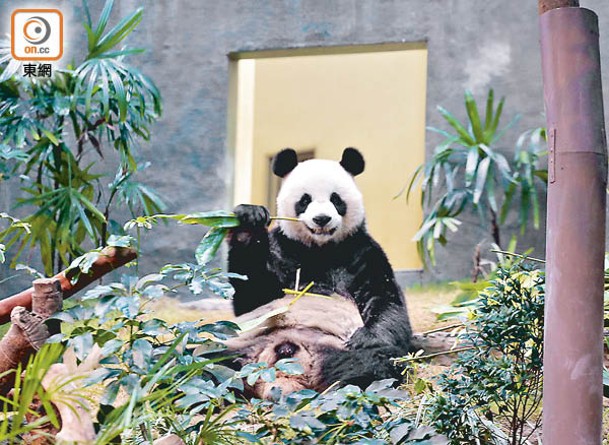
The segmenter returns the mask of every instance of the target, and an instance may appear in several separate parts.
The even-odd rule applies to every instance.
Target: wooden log
[[[136,251],[130,248],[107,247],[102,250],[101,255],[94,263],[89,274],[80,274],[73,284],[72,279],[81,271],[75,270],[63,271],[52,278],[58,280],[63,294],[63,299],[68,298],[91,283],[108,273],[134,260],[137,256]],[[30,310],[32,303],[32,299],[34,292],[34,288],[30,288],[0,301],[0,324],[7,323],[10,319],[12,309],[19,306]]]
[[[12,324],[9,330],[0,342],[0,375],[12,369],[16,369],[19,363],[25,365],[30,355],[40,348],[50,335],[49,328],[44,322],[48,317],[61,309],[63,300],[59,281],[55,279],[38,279],[33,282],[32,293],[32,313],[20,306],[14,307],[11,312],[11,320]],[[5,396],[14,386],[15,373],[9,373],[0,378],[0,395]],[[59,332],[59,323],[52,325],[51,330],[55,333]]]

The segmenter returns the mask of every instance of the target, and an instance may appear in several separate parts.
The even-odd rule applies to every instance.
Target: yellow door
[[[422,268],[413,238],[422,219],[419,196],[415,196],[407,205],[404,197],[393,199],[405,185],[414,169],[425,160],[425,107],[427,51],[423,44],[341,48],[288,52],[243,54],[232,62],[231,109],[229,126],[230,144],[234,149],[234,203],[249,203],[266,205],[272,208],[277,184],[270,171],[270,159],[280,148],[291,147],[296,149],[303,159],[313,157],[339,160],[343,149],[349,146],[359,148],[366,161],[366,171],[355,179],[364,195],[369,231],[385,250],[394,268],[400,270]]]

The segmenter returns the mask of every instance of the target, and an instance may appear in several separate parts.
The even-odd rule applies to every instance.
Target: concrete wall
[[[319,46],[426,41],[428,46],[427,124],[433,126],[445,125],[434,107],[439,104],[463,117],[463,90],[468,88],[481,97],[492,86],[497,94],[507,96],[504,124],[519,113],[522,118],[502,141],[509,150],[520,131],[544,124],[536,2],[531,0],[492,1],[486,0],[264,0],[226,0],[120,0],[115,11],[121,16],[141,5],[145,8],[144,21],[128,43],[149,50],[143,55],[133,58],[133,62],[154,79],[163,94],[165,113],[154,127],[152,142],[141,147],[141,155],[154,163],[146,173],[147,180],[167,199],[171,213],[223,208],[230,206],[231,162],[227,148],[227,109],[229,89],[229,54],[234,52]],[[187,260],[203,232],[199,228],[158,228],[145,242],[145,269],[151,270],[165,263]],[[473,246],[482,239],[488,239],[487,230],[472,216],[473,225],[463,224],[458,235],[451,238],[447,248],[438,250],[438,265],[429,276],[438,279],[456,278],[469,273]],[[609,7],[606,0],[582,0],[582,5],[594,9],[600,16],[603,62],[609,59]],[[528,234],[520,244],[522,248],[534,245],[536,256],[544,256],[543,231]],[[73,11],[73,28],[79,22],[80,2],[45,1],[49,6],[54,4]],[[6,17],[7,10],[30,3],[24,0],[0,6],[1,17]],[[76,52],[85,35],[74,31],[72,46]],[[427,154],[431,153],[438,140],[428,133]],[[604,78],[605,89],[609,88],[609,66],[605,66]],[[4,189],[0,203],[4,208],[10,197]],[[102,1],[90,2],[99,7]],[[411,172],[404,171],[405,180]]]

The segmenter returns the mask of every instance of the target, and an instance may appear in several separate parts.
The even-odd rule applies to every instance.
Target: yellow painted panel
[[[366,171],[356,179],[364,195],[369,230],[386,251],[395,269],[416,269],[421,267],[413,237],[422,219],[418,195],[407,205],[404,198],[393,199],[408,180],[410,174],[424,159],[426,77],[427,51],[424,47],[399,51],[390,51],[248,59],[255,64],[254,109],[251,169],[251,203],[268,204],[269,158],[281,148],[290,147],[304,151],[314,150],[317,158],[339,159],[343,149],[349,146],[359,148],[366,160]]]

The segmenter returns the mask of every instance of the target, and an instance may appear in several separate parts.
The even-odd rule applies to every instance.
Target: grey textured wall
[[[463,117],[463,92],[466,87],[483,97],[489,87],[507,98],[504,123],[519,113],[523,117],[502,141],[507,148],[512,147],[517,135],[523,130],[544,124],[536,0],[292,0],[146,0],[122,0],[117,2],[117,12],[123,15],[139,6],[145,7],[144,21],[129,41],[130,45],[147,48],[146,53],[131,60],[157,82],[164,99],[164,116],[154,127],[152,141],[141,147],[141,155],[154,163],[144,176],[167,200],[171,212],[199,211],[229,207],[232,164],[227,146],[227,111],[229,80],[229,61],[227,55],[231,52],[334,45],[373,44],[387,42],[427,41],[428,47],[427,123],[432,126],[443,126],[435,107],[439,104]],[[199,228],[161,228],[145,239],[145,269],[151,270],[165,263],[188,260],[202,233]],[[473,225],[464,224],[445,249],[439,248],[439,265],[429,276],[441,280],[469,274],[473,246],[488,232],[472,217]],[[582,5],[595,10],[600,17],[603,62],[609,53],[609,5],[606,0],[582,0]],[[528,234],[518,247],[534,246],[536,256],[544,256],[543,231]],[[47,2],[73,11],[72,26],[76,27],[81,15],[80,2]],[[84,38],[82,33],[74,32],[71,44],[75,55]],[[13,194],[5,190],[0,195],[0,207],[5,207]],[[16,1],[0,7],[1,15],[23,2]],[[431,153],[437,140],[428,133],[427,153]],[[609,89],[609,65],[605,62],[604,85]],[[99,8],[102,1],[90,2]],[[405,180],[411,172],[404,171]]]

